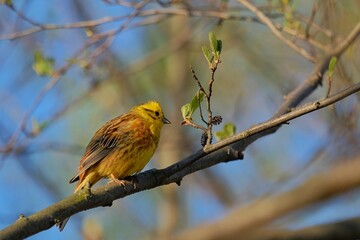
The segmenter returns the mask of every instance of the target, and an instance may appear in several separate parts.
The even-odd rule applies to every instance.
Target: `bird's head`
[[[164,124],[170,124],[171,122],[165,117],[162,109],[159,103],[155,101],[149,101],[145,103],[137,106],[132,109],[132,111],[134,111],[138,114],[142,116],[147,123],[149,124],[150,128],[154,135],[159,136],[160,134],[161,128],[162,128]]]

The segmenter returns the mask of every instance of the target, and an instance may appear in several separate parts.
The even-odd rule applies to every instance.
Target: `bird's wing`
[[[132,129],[131,124],[132,121],[129,121],[129,115],[123,115],[111,120],[101,127],[94,135],[90,142],[86,148],[85,153],[82,159],[81,158],[78,174],[70,180],[70,183],[77,181],[82,174],[91,167],[98,163],[103,159],[117,146],[121,147],[121,144],[126,144],[130,141],[131,129]]]

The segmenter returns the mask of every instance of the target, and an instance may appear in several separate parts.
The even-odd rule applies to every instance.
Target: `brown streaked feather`
[[[132,131],[132,123],[128,120],[135,117],[129,114],[125,114],[115,118],[104,124],[94,135],[87,146],[84,154],[80,162],[77,175],[73,177],[69,182],[72,183],[79,180],[81,181],[85,172],[91,167],[95,165],[103,159],[117,146],[121,147],[121,144],[124,144],[129,141],[129,132]]]

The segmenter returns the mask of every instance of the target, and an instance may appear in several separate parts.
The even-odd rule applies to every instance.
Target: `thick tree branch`
[[[25,238],[52,227],[55,223],[82,211],[101,206],[111,206],[113,201],[131,194],[171,183],[180,183],[183,177],[197,171],[210,167],[219,163],[242,159],[241,152],[225,147],[235,142],[240,142],[242,146],[247,146],[249,140],[260,136],[264,136],[270,133],[272,128],[277,127],[295,118],[332,104],[360,90],[360,82],[330,97],[307,105],[282,116],[255,126],[230,138],[221,141],[208,147],[205,151],[201,149],[183,160],[164,169],[159,170],[153,169],[136,175],[138,182],[135,188],[132,183],[127,184],[123,187],[115,183],[107,184],[95,190],[91,193],[85,190],[70,196],[59,202],[28,217],[24,216],[19,218],[14,224],[0,231],[0,239],[21,239]]]
[[[268,121],[254,126],[240,133],[211,145],[204,150],[208,153],[229,145],[237,142],[238,150],[243,151],[248,145],[256,140],[262,136],[268,135],[275,132],[281,125],[288,122],[288,121],[308,113],[330,105],[360,90],[360,82],[342,91],[325,99],[306,104],[303,106],[279,117],[273,118]]]
[[[338,47],[333,50],[323,57],[323,59],[316,64],[310,76],[300,85],[287,95],[284,102],[282,103],[277,112],[274,116],[275,117],[279,116],[287,112],[291,111],[292,108],[298,106],[298,104],[312,93],[317,87],[322,85],[322,80],[324,75],[328,68],[331,57],[340,57],[343,52],[356,40],[360,33],[360,21],[353,29],[350,33],[343,41],[339,43]]]

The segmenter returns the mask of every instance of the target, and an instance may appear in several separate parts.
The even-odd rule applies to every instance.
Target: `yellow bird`
[[[109,178],[118,181],[141,171],[150,160],[156,150],[159,140],[161,130],[164,124],[170,124],[170,121],[165,117],[161,107],[157,101],[150,101],[134,107],[127,113],[110,120],[97,130],[87,146],[84,154],[80,161],[77,175],[70,180],[71,183],[78,181],[75,191],[76,192],[87,186],[90,187],[103,178]],[[57,224],[61,232],[63,230],[69,218],[67,218]]]

